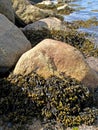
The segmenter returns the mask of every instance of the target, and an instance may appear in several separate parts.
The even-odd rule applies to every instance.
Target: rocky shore
[[[23,0],[1,0],[0,3],[0,130],[66,130],[98,130],[98,48],[94,48],[94,44],[87,36],[90,34],[81,33],[76,30],[79,28],[79,23],[71,23],[63,21],[63,14],[67,15],[74,11],[74,9],[70,8],[67,1],[62,1],[58,0],[56,4],[51,1],[47,0],[43,1]]]

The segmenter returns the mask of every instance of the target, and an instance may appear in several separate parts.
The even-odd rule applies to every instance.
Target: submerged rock
[[[60,76],[59,75],[59,73],[65,73],[66,75],[76,79],[82,82],[88,86],[90,88],[96,88],[98,85],[98,76],[89,66],[86,62],[84,57],[83,57],[82,53],[75,48],[65,43],[58,41],[50,39],[46,39],[41,42],[32,49],[29,51],[23,54],[19,60],[14,70],[14,74],[18,75],[16,74],[26,75],[32,72],[35,72],[41,75],[46,78],[47,78],[52,75]]]

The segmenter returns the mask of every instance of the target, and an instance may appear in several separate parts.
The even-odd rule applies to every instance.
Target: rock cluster
[[[20,124],[27,123],[35,116],[40,122],[44,119],[45,123],[46,122],[50,121],[50,125],[54,122],[64,125],[65,127],[83,124],[84,123],[88,125],[93,123],[98,115],[93,107],[98,106],[98,66],[98,48],[95,49],[93,44],[87,39],[85,34],[80,33],[76,31],[76,27],[72,24],[67,22],[61,21],[57,10],[61,10],[67,6],[67,11],[69,9],[67,5],[53,5],[53,2],[45,0],[43,3],[42,0],[37,1],[42,3],[38,4],[46,7],[43,9],[41,8],[32,0],[33,4],[28,0],[1,0],[0,3],[0,119],[3,119],[0,122],[0,129],[4,129],[1,126],[2,122],[8,122],[8,125],[13,122],[14,123],[20,122]],[[46,124],[46,129],[51,129],[48,122],[48,127]],[[45,8],[50,6],[48,9]]]
[[[46,11],[39,8],[33,5],[27,0],[12,0],[13,8],[17,17],[16,17],[18,21],[20,21],[24,24],[28,24],[38,20],[49,16],[50,14],[51,16],[51,12],[50,12],[46,10]]]

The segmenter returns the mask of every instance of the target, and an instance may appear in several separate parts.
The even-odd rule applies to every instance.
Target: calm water
[[[76,8],[74,9],[78,10],[72,13],[68,16],[65,16],[65,20],[71,21],[80,20],[87,20],[91,18],[96,17],[98,20],[98,0],[75,0],[75,2],[71,2],[69,5],[73,7],[71,8]]]
[[[98,21],[98,0],[74,0],[74,1],[69,3],[69,7],[70,6],[75,9],[77,10],[75,11],[69,15],[65,16],[64,15],[64,20],[66,21],[73,22],[71,21],[83,20],[87,20],[91,18],[96,18]],[[91,34],[95,37],[95,42],[98,46],[98,26],[95,27],[93,26],[89,28],[81,28],[78,30],[82,31],[87,32]],[[55,1],[57,0],[53,0]]]
[[[67,16],[64,16],[64,20],[67,21],[71,21],[69,22],[80,20],[87,20],[91,18],[96,18],[98,21],[98,0],[74,0],[76,1],[72,2],[69,4],[71,7],[76,9],[76,11]],[[82,31],[87,32],[91,34],[95,37],[95,42],[97,46],[98,44],[98,26],[95,27],[93,26],[89,28],[81,28],[78,30]]]

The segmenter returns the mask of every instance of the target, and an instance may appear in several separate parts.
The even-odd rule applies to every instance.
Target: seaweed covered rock
[[[0,74],[3,74],[9,71],[9,69],[11,69],[16,63],[22,54],[28,50],[31,49],[31,45],[29,41],[26,38],[20,29],[19,29],[11,22],[7,19],[4,15],[0,14],[0,30],[1,28],[0,35]]]
[[[0,13],[6,16],[10,21],[15,22],[14,14],[14,10],[13,10],[11,1],[9,0],[0,0]]]
[[[0,91],[0,96],[1,100],[0,101],[0,112],[1,116],[4,120],[8,122],[20,123],[27,123],[35,117],[41,120],[41,122],[46,122],[46,123],[51,121],[51,124],[58,122],[65,126],[65,127],[78,125],[83,124],[83,123],[88,125],[93,124],[95,120],[98,113],[97,109],[93,108],[89,108],[94,106],[92,105],[91,107],[91,97],[90,92],[87,87],[82,84],[76,80],[66,76],[66,78],[62,73],[61,75],[62,79],[56,76],[52,76],[50,77],[46,80],[42,77],[35,73],[31,73],[25,76],[10,74],[8,78],[0,80]]]
[[[59,73],[65,73],[66,75],[76,79],[82,82],[88,86],[90,88],[96,88],[98,85],[98,76],[89,66],[86,62],[84,57],[83,57],[82,53],[75,48],[65,43],[58,41],[50,39],[45,39],[29,51],[23,54],[16,65],[15,69],[14,70],[14,74],[18,74],[25,75],[32,73],[30,72],[35,72],[41,75],[45,78],[47,78],[52,75],[60,76],[59,75]]]
[[[36,4],[36,6],[42,9],[48,9],[53,11],[57,14],[66,15],[68,15],[74,11],[76,10],[72,8],[67,4],[61,3],[56,4],[52,4],[52,3],[47,1],[43,1],[43,3],[40,3]]]
[[[65,27],[63,23],[62,22],[62,21],[55,17],[47,17],[49,18],[45,18],[40,20],[28,25],[23,28],[24,32],[27,33],[31,32],[32,35],[33,31],[37,30],[36,31],[42,30],[43,32],[44,29],[53,30],[65,30],[66,29],[66,25]]]
[[[68,6],[68,4],[64,4],[64,5],[57,7],[57,13],[64,15],[68,15],[76,10]]]
[[[52,29],[52,30],[48,28],[48,26],[45,26],[47,25],[43,23],[43,27],[43,28],[40,27],[41,23],[40,25],[37,23],[39,23],[38,21],[36,22],[39,27],[37,27],[37,31],[34,27],[33,24],[30,24],[30,27],[29,25],[24,28],[22,28],[22,30],[25,35],[29,40],[32,44],[32,46],[34,46],[44,39],[48,38],[64,42],[69,44],[75,47],[82,52],[85,57],[90,57],[92,56],[97,57],[98,55],[98,50],[97,45],[96,43],[96,47],[94,41],[90,41],[92,40],[90,39],[88,34],[86,33],[76,31],[76,30],[78,27],[76,24],[62,21],[61,24],[61,29],[59,23],[57,28],[55,27],[57,26],[50,23],[49,25],[49,28],[51,24],[51,28],[55,28],[56,29]],[[52,21],[52,18],[54,17],[51,17],[49,21]],[[45,18],[47,19],[44,19],[46,22],[48,18]]]
[[[37,7],[36,7],[33,5],[27,0],[12,0],[14,11],[15,9],[16,18],[19,22],[20,20],[22,24],[26,24],[31,23],[38,20],[49,16],[50,15],[52,14],[48,11],[43,10]]]
[[[47,17],[49,18],[45,18],[35,22],[31,24],[29,24],[22,29],[22,30],[25,35],[30,41],[32,45],[33,46],[34,46],[39,42],[45,38],[51,37],[51,32],[52,30],[59,31],[67,31],[70,29],[66,28],[66,27],[63,23],[62,21],[55,17]]]

